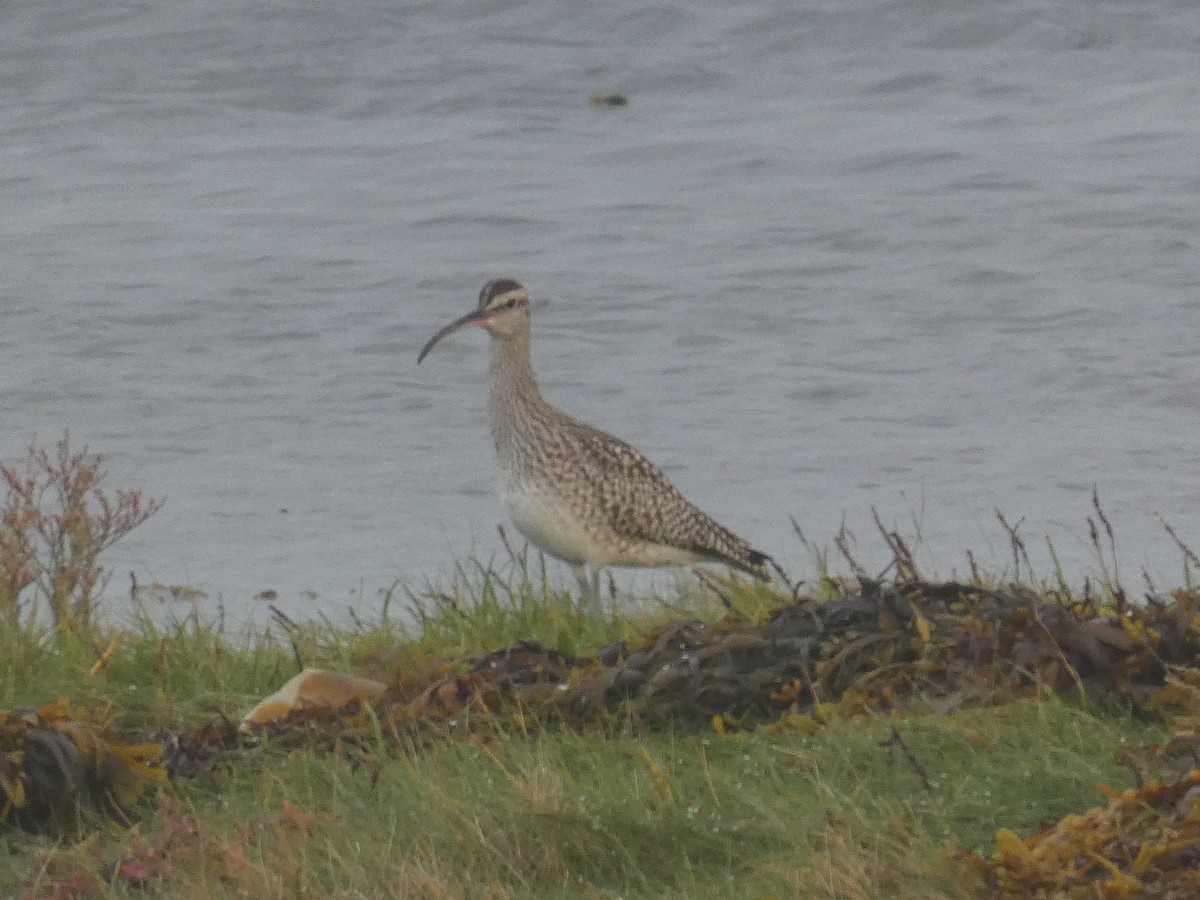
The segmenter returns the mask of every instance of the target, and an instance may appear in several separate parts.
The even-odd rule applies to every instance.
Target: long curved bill
[[[473,310],[445,326],[430,338],[419,353],[417,362],[419,364],[442,338],[464,327],[481,326],[485,323],[488,317],[485,312],[478,310]]]

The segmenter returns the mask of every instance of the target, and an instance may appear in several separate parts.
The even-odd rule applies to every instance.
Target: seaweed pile
[[[106,815],[125,822],[148,782],[165,779],[165,773],[158,765],[164,749],[160,743],[131,741],[114,732],[110,721],[73,710],[63,701],[38,708],[0,711],[0,826],[8,824],[30,831],[64,835],[78,832],[95,815]]]
[[[818,717],[835,704],[883,713],[916,696],[946,711],[964,703],[982,704],[1047,689],[1073,697],[1115,696],[1141,706],[1160,694],[1171,672],[1194,667],[1200,659],[1200,591],[1184,591],[1100,612],[1093,602],[1061,601],[1019,586],[1004,590],[957,582],[864,583],[856,590],[830,602],[803,599],[787,604],[757,624],[734,613],[711,625],[691,618],[667,623],[639,641],[616,643],[588,656],[572,656],[530,639],[484,654],[444,661],[431,678],[399,674],[371,705],[369,717],[356,700],[341,712],[303,705],[257,726],[279,738],[305,733],[316,718],[326,729],[339,720],[351,727],[372,721],[407,730],[452,723],[456,728],[491,727],[507,713],[519,714],[521,721],[577,727],[616,717],[642,728],[662,724],[704,726],[718,719],[726,727],[753,726],[786,717]]]
[[[1152,897],[1162,900],[1190,900],[1200,895],[1200,770],[1193,770],[1173,783],[1151,782],[1140,788],[1117,793],[1110,790],[1108,806],[1066,816],[1025,840],[1006,828],[998,832],[994,856],[987,867],[994,880],[994,896],[1001,898],[1095,898],[1099,900]]]

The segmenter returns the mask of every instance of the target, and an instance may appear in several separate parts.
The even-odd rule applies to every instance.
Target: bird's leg
[[[585,563],[571,566],[573,572],[579,583],[581,592],[580,605],[581,609],[588,609],[599,613],[602,609],[600,593],[600,571],[598,567],[589,572]]]
[[[594,601],[597,612],[603,612],[603,604],[600,591],[601,569],[597,567],[592,570],[589,587]]]

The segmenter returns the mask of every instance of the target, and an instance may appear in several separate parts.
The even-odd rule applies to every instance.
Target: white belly
[[[583,525],[557,496],[508,485],[501,481],[500,496],[515,526],[527,540],[547,553],[572,565],[590,564],[603,565],[604,550]]]
[[[595,526],[587,528],[560,497],[550,492],[511,483],[502,478],[499,486],[501,498],[515,526],[527,540],[547,553],[574,566],[586,564],[596,567],[615,566],[671,566],[688,565],[703,560],[699,554],[666,545],[619,538],[611,529]]]

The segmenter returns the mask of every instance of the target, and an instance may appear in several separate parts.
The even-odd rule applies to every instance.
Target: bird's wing
[[[595,493],[608,525],[618,534],[626,538],[677,547],[759,574],[767,557],[752,548],[742,539],[687,500],[660,469],[638,450],[622,440],[583,423],[573,422],[572,432],[582,470]]]

